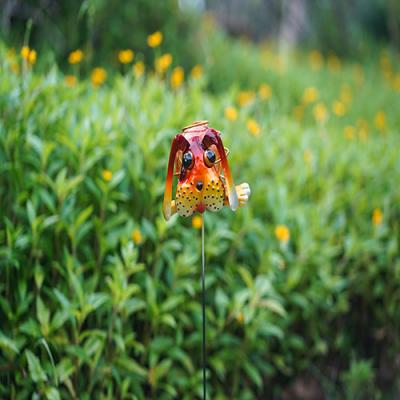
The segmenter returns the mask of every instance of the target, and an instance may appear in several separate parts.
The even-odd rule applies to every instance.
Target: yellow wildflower
[[[353,140],[355,136],[355,128],[352,126],[346,126],[344,129],[344,135],[347,140]]]
[[[331,53],[328,57],[328,68],[333,72],[337,72],[341,67],[341,62],[340,60],[335,54]]]
[[[110,170],[106,169],[104,171],[103,169],[102,175],[103,179],[107,182],[111,181],[111,180],[113,176],[112,172]]]
[[[317,50],[312,50],[309,55],[309,61],[312,69],[314,70],[318,70],[322,68],[323,64],[323,57],[321,53]]]
[[[383,220],[383,214],[380,208],[375,208],[373,211],[372,217],[372,221],[375,226],[381,225],[381,224]]]
[[[104,68],[98,67],[97,67],[93,69],[91,75],[91,80],[93,84],[93,85],[98,86],[102,85],[104,82],[107,76],[107,74]]]
[[[345,114],[346,110],[345,106],[343,102],[336,100],[338,101],[334,101],[332,108],[333,111],[336,116],[341,117]]]
[[[175,89],[181,86],[184,80],[184,71],[182,67],[178,66],[174,68],[171,75],[171,87]]]
[[[341,88],[340,96],[340,100],[346,105],[347,105],[351,102],[352,98],[352,94],[351,89],[349,85],[343,85]]]
[[[319,103],[314,107],[313,112],[313,114],[316,121],[316,122],[320,123],[324,123],[326,120],[328,115],[327,110],[324,104],[323,103]]]
[[[364,141],[366,140],[368,136],[369,126],[367,122],[367,121],[362,118],[361,118],[357,120],[358,134],[360,140]]]
[[[138,245],[141,243],[142,243],[142,235],[140,230],[138,229],[134,229],[131,234],[131,237],[134,243]]]
[[[20,69],[19,64],[15,62],[11,62],[10,66],[11,70],[13,73],[18,74]]]
[[[191,72],[191,76],[195,79],[200,79],[203,73],[203,67],[200,65],[196,65],[192,68]]]
[[[260,127],[256,120],[251,118],[247,121],[247,127],[250,132],[253,136],[259,136],[261,131]]]
[[[238,103],[241,107],[243,107],[247,105],[253,100],[255,95],[253,91],[241,91],[238,95],[237,99]]]
[[[73,51],[69,54],[68,61],[71,64],[76,64],[80,63],[83,59],[84,58],[84,54],[82,50],[78,49],[74,51]]]
[[[72,75],[66,75],[64,79],[65,83],[67,86],[72,87],[76,86],[77,82],[77,80],[76,76]]]
[[[33,65],[36,62],[37,58],[37,54],[35,50],[33,49],[31,49],[27,46],[23,46],[21,50],[21,54],[22,58],[26,60],[29,64]]]
[[[163,34],[159,31],[158,31],[148,36],[147,41],[148,46],[154,48],[160,46],[160,45],[162,42],[163,38]]]
[[[197,215],[192,218],[192,224],[193,228],[197,229],[201,229],[202,225],[202,217],[198,215]]]
[[[393,86],[394,90],[395,90],[400,93],[400,73],[397,73],[395,77],[393,79]]]
[[[168,69],[172,62],[172,55],[168,53],[166,53],[155,60],[155,68],[157,72],[161,74],[165,72]]]
[[[376,113],[374,120],[375,125],[378,130],[383,131],[385,130],[386,126],[386,116],[384,111],[380,111]]]
[[[387,56],[389,55],[382,55],[380,61],[381,71],[385,79],[389,80],[392,78],[393,74],[393,70],[391,62],[389,57]]]
[[[318,90],[314,87],[309,87],[305,89],[303,96],[303,100],[306,104],[311,103],[317,100],[319,93],[318,95]]]
[[[282,243],[286,243],[289,241],[290,237],[290,233],[288,227],[285,225],[277,225],[275,229],[275,235],[278,240]]]
[[[236,108],[235,108],[231,106],[226,108],[225,109],[225,116],[228,120],[233,121],[235,121],[237,118],[238,114]]]
[[[237,320],[239,324],[243,324],[244,322],[244,316],[243,312],[239,312],[236,317],[236,321]]]
[[[266,100],[270,99],[271,95],[272,95],[272,91],[269,85],[264,83],[265,84],[261,84],[259,90],[259,95],[261,99]]]
[[[134,58],[134,52],[130,49],[126,49],[124,50],[120,50],[118,53],[118,58],[119,62],[123,64],[127,64],[132,62]]]
[[[137,61],[133,66],[133,72],[134,74],[137,78],[142,76],[144,74],[145,70],[145,64],[141,61]]]
[[[304,113],[304,106],[302,105],[296,105],[293,110],[293,114],[295,118],[297,121],[301,121],[303,117]]]
[[[313,158],[313,154],[311,150],[310,149],[306,149],[303,154],[304,161],[308,164],[310,165],[312,162]]]

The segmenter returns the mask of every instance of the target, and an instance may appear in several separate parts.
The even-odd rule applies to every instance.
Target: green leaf
[[[247,361],[246,360],[243,364],[244,370],[245,370],[247,375],[256,386],[260,388],[261,386],[262,388],[262,378],[256,367],[254,365]]]
[[[17,346],[16,342],[12,340],[0,332],[0,349],[1,349],[6,352],[11,353],[18,354],[19,352],[18,346]]]
[[[118,358],[115,362],[116,365],[120,367],[129,372],[133,373],[142,377],[145,377],[147,374],[147,370],[135,361],[131,359],[125,357],[123,358]]]
[[[29,371],[31,377],[34,382],[42,382],[47,381],[47,377],[41,366],[39,359],[29,350],[26,350],[25,353],[27,358]]]

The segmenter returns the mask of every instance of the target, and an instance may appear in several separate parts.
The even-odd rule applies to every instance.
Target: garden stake
[[[208,121],[197,121],[183,128],[182,132],[176,135],[173,140],[169,157],[163,204],[163,214],[166,220],[170,219],[172,215],[176,213],[181,216],[188,217],[197,212],[202,214],[201,240],[202,246],[202,269],[201,273],[202,289],[202,354],[203,386],[203,399],[206,400],[206,326],[205,303],[205,282],[204,211],[208,210],[214,212],[219,211],[225,205],[229,205],[233,211],[247,203],[250,195],[250,186],[246,183],[235,186],[234,185],[227,159],[229,152],[223,145],[220,132],[208,126]],[[175,199],[172,199],[173,176],[178,176]]]
[[[205,236],[204,229],[205,231],[204,225],[205,221],[204,214],[202,214],[201,240],[202,266],[201,281],[202,279],[202,353],[203,385],[203,399],[206,400],[206,326],[205,303]]]

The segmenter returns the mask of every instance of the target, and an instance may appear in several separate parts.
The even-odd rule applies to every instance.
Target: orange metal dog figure
[[[246,183],[234,186],[227,158],[228,150],[224,148],[219,132],[209,127],[207,121],[197,121],[184,128],[182,133],[177,134],[173,141],[169,159],[163,205],[163,212],[165,219],[169,220],[174,213],[187,217],[197,212],[203,213],[206,209],[214,212],[218,211],[225,205],[229,205],[233,211],[246,204],[250,195],[250,186]],[[172,201],[173,175],[179,176],[176,191],[176,198]]]

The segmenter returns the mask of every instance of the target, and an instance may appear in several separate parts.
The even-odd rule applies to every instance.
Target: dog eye
[[[184,152],[182,160],[182,164],[185,169],[190,169],[193,167],[194,161],[193,154],[189,151],[185,153]]]
[[[212,167],[216,160],[216,156],[213,150],[209,149],[206,149],[204,153],[204,161],[207,167]]]

